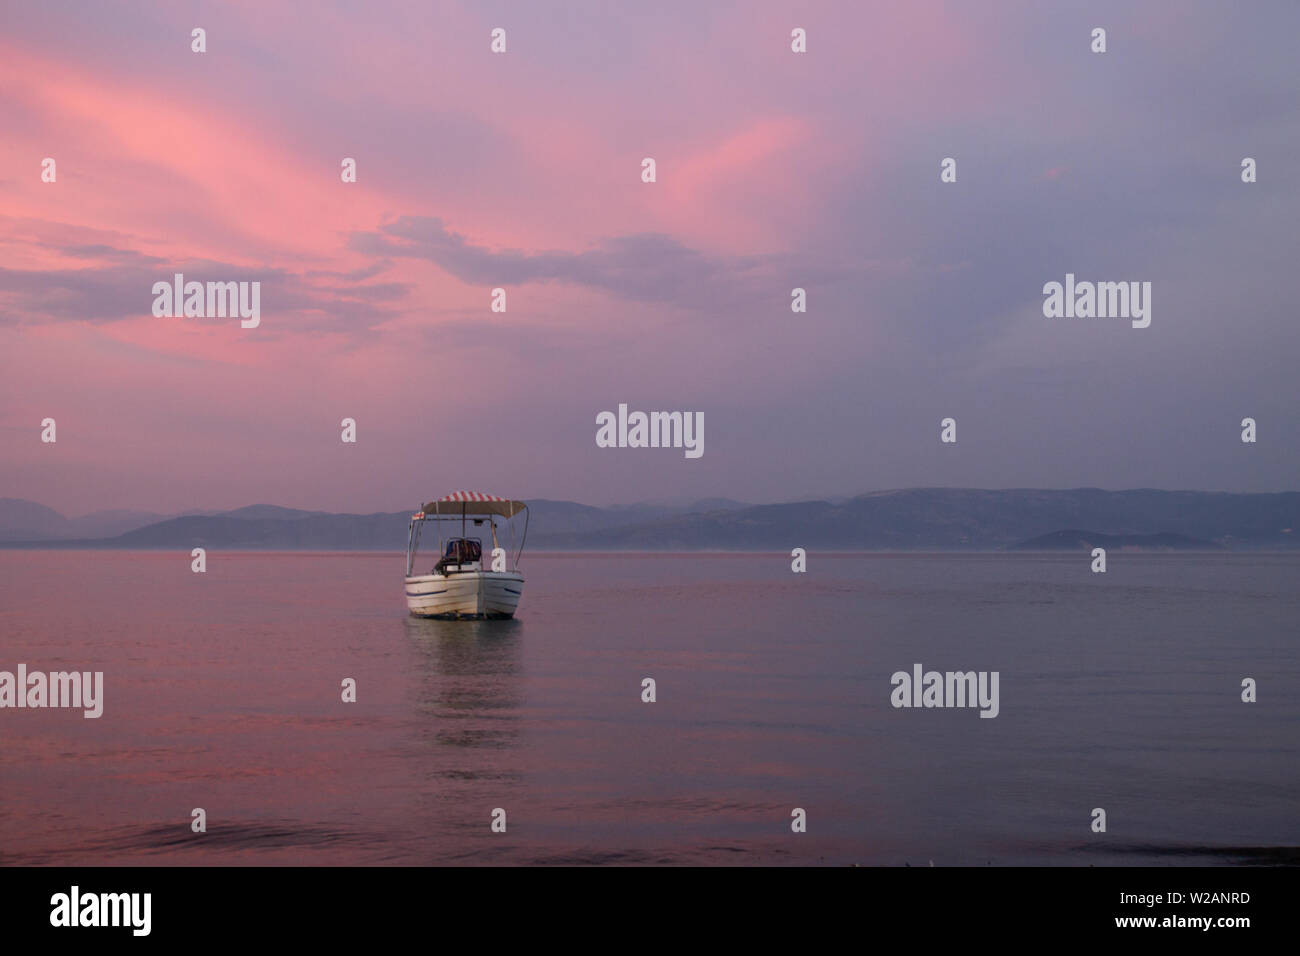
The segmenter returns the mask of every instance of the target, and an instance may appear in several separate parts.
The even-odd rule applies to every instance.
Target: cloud
[[[800,262],[799,257],[774,255],[716,256],[691,248],[671,236],[655,233],[635,234],[601,239],[593,248],[579,252],[555,251],[528,252],[515,249],[490,249],[449,230],[439,217],[403,216],[375,231],[352,233],[347,246],[353,251],[388,258],[412,258],[430,261],[463,282],[494,287],[553,281],[599,290],[630,301],[673,305],[689,309],[739,305],[772,295],[773,284],[787,273],[830,280],[845,277],[872,264],[834,264],[823,260]]]
[[[272,316],[289,317],[294,330],[365,331],[399,313],[381,305],[406,298],[411,286],[401,283],[315,285],[297,273],[281,268],[254,267],[207,259],[170,260],[103,243],[33,243],[68,259],[98,260],[102,264],[84,268],[13,269],[0,267],[0,324],[13,325],[82,321],[96,324],[152,316],[153,283],[171,280],[176,273],[184,274],[186,281],[261,281],[261,304],[264,320]],[[368,268],[337,275],[367,278],[379,270]],[[267,322],[265,327],[274,335],[275,324]]]
[[[393,261],[385,259],[361,268],[348,271],[328,270],[308,270],[303,274],[310,278],[334,278],[353,282],[357,282],[372,278],[392,268]]]

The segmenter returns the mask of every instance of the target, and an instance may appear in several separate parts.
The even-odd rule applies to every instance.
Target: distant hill
[[[294,520],[307,517],[328,516],[329,512],[308,511],[267,504],[257,504],[229,511],[214,513],[220,516],[239,519],[273,519]]]
[[[84,537],[111,537],[161,520],[170,516],[152,512],[117,509],[97,511],[71,520],[51,508],[24,499],[0,498],[0,541],[16,541]]]
[[[69,520],[62,534],[69,536],[82,536],[111,537],[171,517],[169,515],[152,512],[121,509],[98,511]]]
[[[71,520],[44,506],[19,499],[0,499],[0,547],[77,547],[136,548],[211,547],[298,550],[404,550],[410,511],[361,515],[309,511],[267,504],[257,504],[223,512],[194,513],[176,517],[120,512],[125,527],[104,529],[95,516]],[[529,548],[537,547],[540,533],[542,540],[564,534],[580,535],[632,524],[655,521],[672,515],[745,506],[727,499],[711,499],[683,507],[643,504],[600,508],[573,502],[538,499],[529,502]],[[522,537],[522,521],[516,531]]]
[[[754,506],[718,514],[676,515],[576,535],[557,534],[552,547],[668,550],[727,549],[746,550],[787,550],[795,545],[835,550],[1001,549],[1064,528],[1096,528],[1113,535],[1179,534],[1231,548],[1286,549],[1297,547],[1295,529],[1300,526],[1300,493],[1242,494],[1150,490],[1108,491],[1097,489],[1049,490],[911,489],[870,493],[835,504],[825,500]]]
[[[176,518],[144,527],[105,541],[81,543],[96,546],[145,549],[162,547],[291,550],[404,550],[409,513],[364,515],[310,514],[287,517],[234,517],[228,514]]]
[[[750,507],[748,503],[741,502],[726,498],[717,497],[698,500],[685,509],[689,513],[701,513],[719,511],[730,511]]]
[[[67,519],[61,514],[45,506],[27,500],[11,498],[0,498],[0,538],[12,540],[37,539],[57,536],[67,527]]]
[[[1146,535],[1111,535],[1071,529],[1054,532],[1011,546],[1010,550],[1088,551],[1098,547],[1108,550],[1223,550],[1222,545],[1174,533],[1166,533]]]
[[[1300,527],[1300,493],[1246,494],[1151,490],[1107,491],[1096,489],[1048,490],[908,489],[870,493],[835,502],[821,500],[765,505],[745,505],[725,499],[709,499],[684,507],[651,505],[599,508],[574,502],[539,499],[530,502],[528,549],[572,550],[788,550],[796,546],[826,550],[981,550],[1024,549],[1040,539],[1054,547],[1075,547],[1078,541],[1112,537],[1119,545],[1174,548],[1215,546],[1231,549],[1289,549],[1297,547],[1296,527]],[[0,527],[0,547],[227,548],[303,550],[404,550],[410,511],[360,515],[304,511],[271,505],[255,505],[223,513],[172,517],[101,538],[89,533],[56,541],[47,534],[60,515],[34,503],[0,499],[0,523],[8,514],[17,525]],[[46,532],[16,543],[12,526]]]

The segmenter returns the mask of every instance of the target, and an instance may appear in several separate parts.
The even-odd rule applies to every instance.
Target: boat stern
[[[405,591],[408,609],[411,616],[444,619],[504,619],[513,617],[522,594],[523,576],[517,572],[496,572],[479,570],[455,573],[449,575],[433,574],[405,578]]]

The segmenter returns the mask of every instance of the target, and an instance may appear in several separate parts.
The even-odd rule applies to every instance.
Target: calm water
[[[1082,556],[816,555],[798,576],[783,555],[525,555],[525,597],[515,622],[447,623],[408,619],[402,598],[401,555],[209,553],[207,574],[192,574],[187,553],[0,552],[0,670],[103,670],[105,716],[89,721],[78,711],[0,709],[0,863],[335,864],[566,863],[982,865],[1253,862],[1256,848],[1300,845],[1300,555],[1112,555],[1107,575],[1092,575]],[[1001,716],[980,720],[975,709],[892,709],[890,675],[919,661],[929,670],[999,670]],[[1091,808],[1107,809],[1108,833],[1090,833]],[[1240,702],[1241,678],[1258,680],[1258,703]],[[207,810],[208,833],[190,833],[190,810]],[[342,678],[357,679],[358,702],[340,702]],[[790,832],[793,807],[807,810],[808,833]],[[657,680],[658,702],[641,703],[641,679]],[[507,810],[507,833],[488,827],[495,807]]]

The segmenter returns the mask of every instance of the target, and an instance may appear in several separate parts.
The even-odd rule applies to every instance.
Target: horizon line
[[[526,502],[550,502],[572,504],[604,510],[646,507],[683,508],[714,499],[730,501],[744,507],[764,507],[822,502],[829,503],[836,499],[846,501],[877,495],[933,491],[966,492],[1100,492],[1108,494],[1155,492],[1170,494],[1234,495],[1249,496],[1300,494],[1300,488],[1277,491],[1232,491],[1185,488],[1162,488],[1151,486],[1112,489],[1095,486],[1078,486],[1062,488],[1023,486],[989,488],[964,485],[926,485],[877,489],[855,493],[800,497],[777,501],[744,501],[719,494],[699,496],[688,502],[676,504],[652,500],[595,504],[566,498],[522,497],[515,499]],[[172,512],[157,512],[142,508],[108,507],[76,515],[69,515],[52,506],[33,499],[0,495],[0,501],[22,502],[44,508],[68,520],[76,520],[98,514],[117,511],[145,513],[171,518],[194,516],[207,517],[255,507],[273,507],[287,510],[337,515],[397,514],[410,509],[363,511],[338,511],[261,501],[232,507]],[[430,499],[426,498],[417,503],[417,507]]]

